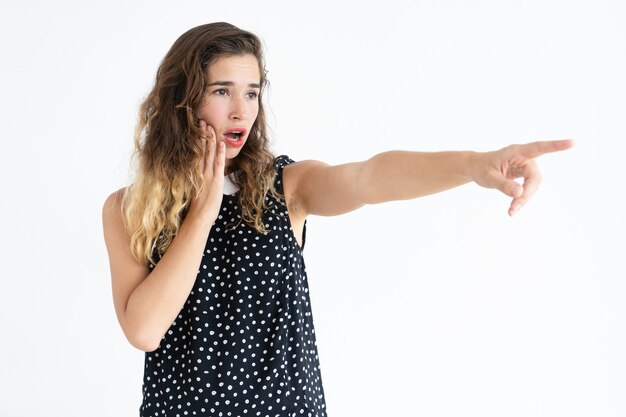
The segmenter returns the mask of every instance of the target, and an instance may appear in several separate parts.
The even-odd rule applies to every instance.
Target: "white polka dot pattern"
[[[182,310],[161,341],[158,350],[146,353],[140,417],[227,416],[326,417],[326,410],[305,266],[301,250],[295,238],[284,202],[267,196],[268,209],[263,216],[268,233],[264,236],[240,220],[238,194],[224,196],[220,213],[211,230],[194,286]],[[282,168],[293,161],[284,154],[275,159],[276,174],[275,187],[282,194]]]

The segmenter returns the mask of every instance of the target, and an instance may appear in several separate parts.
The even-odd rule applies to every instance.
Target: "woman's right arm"
[[[103,226],[106,245],[109,256],[114,304],[117,317],[126,337],[133,346],[147,352],[157,349],[162,338],[182,309],[194,284],[210,229],[218,214],[223,194],[225,151],[223,144],[217,147],[217,156],[214,134],[209,141],[209,148],[201,165],[204,178],[204,187],[201,194],[193,203],[175,238],[152,271],[133,257],[130,247],[130,238],[123,222],[121,200],[124,190],[119,190],[107,198],[103,208]]]

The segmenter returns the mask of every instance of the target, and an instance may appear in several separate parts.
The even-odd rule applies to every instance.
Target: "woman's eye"
[[[226,89],[219,89],[214,92],[218,94],[219,95],[225,95],[226,93]]]
[[[257,98],[258,96],[259,95],[255,92],[251,92],[249,93],[248,94],[249,98]]]

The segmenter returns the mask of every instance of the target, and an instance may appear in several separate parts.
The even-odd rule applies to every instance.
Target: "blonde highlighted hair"
[[[138,164],[135,180],[124,193],[122,207],[126,228],[131,238],[131,250],[134,257],[144,264],[155,264],[154,253],[163,254],[176,235],[193,199],[197,196],[203,184],[198,163],[203,156],[201,139],[202,133],[194,116],[194,110],[199,106],[206,90],[208,67],[221,56],[252,54],[257,58],[261,77],[261,91],[258,97],[259,111],[245,144],[232,164],[233,181],[239,188],[239,197],[242,210],[242,220],[261,233],[266,233],[262,217],[267,193],[277,194],[274,188],[274,156],[270,151],[262,99],[262,93],[267,82],[261,43],[257,36],[227,23],[221,22],[202,25],[191,29],[178,38],[165,56],[158,69],[154,86],[141,105],[135,133],[135,158]]]

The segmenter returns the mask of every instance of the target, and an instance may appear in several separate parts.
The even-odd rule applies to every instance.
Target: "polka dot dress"
[[[237,193],[224,195],[220,213],[210,232],[195,284],[184,306],[154,352],[146,352],[140,417],[225,416],[326,417],[326,410],[305,266],[300,248],[295,238],[284,201],[267,196],[268,209],[264,214],[264,223],[269,233],[263,235],[240,220]],[[275,187],[282,194],[282,167],[294,161],[283,154],[275,159],[276,176]]]

